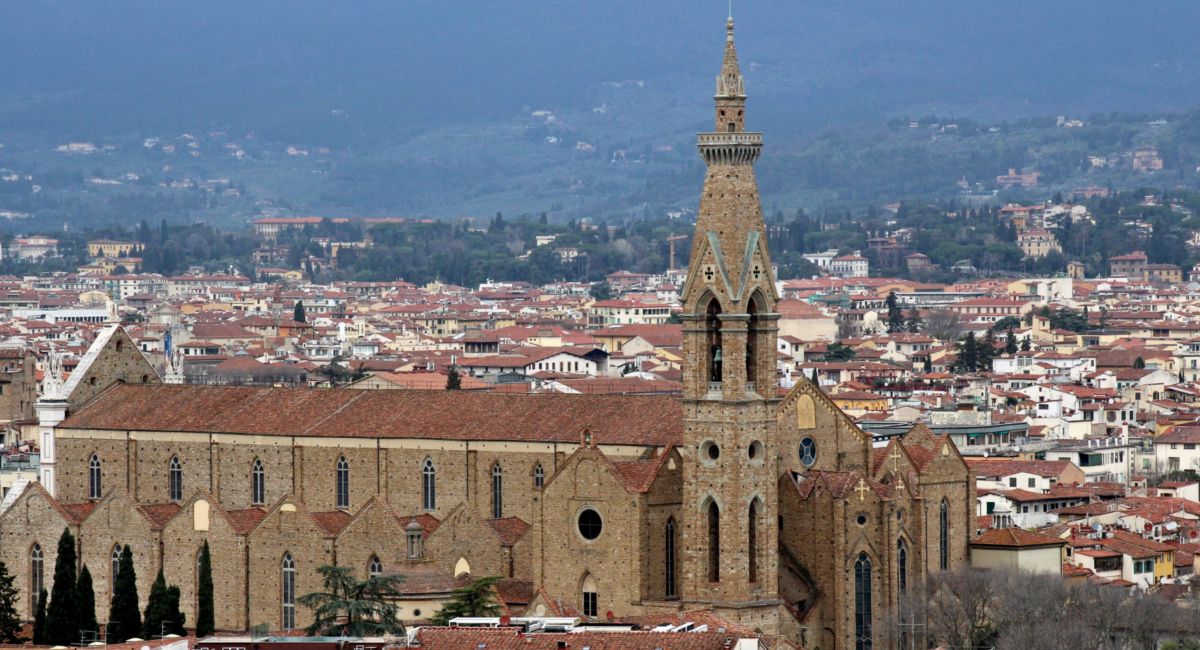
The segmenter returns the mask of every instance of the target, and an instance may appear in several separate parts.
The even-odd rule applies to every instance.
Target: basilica
[[[218,630],[290,630],[311,622],[296,596],[322,589],[317,566],[350,565],[361,576],[400,573],[414,594],[439,577],[504,575],[532,586],[522,609],[530,615],[569,614],[599,621],[704,608],[765,635],[779,635],[812,650],[868,649],[909,590],[933,573],[963,566],[974,523],[974,477],[951,441],[920,426],[880,447],[808,380],[781,395],[776,382],[777,295],[754,170],[763,134],[747,131],[746,97],[729,19],[716,87],[714,132],[699,134],[698,151],[707,166],[683,302],[685,365],[683,397],[197,386],[163,383],[116,321],[108,325],[65,385],[50,368],[45,393],[37,403],[43,464],[36,480],[18,482],[0,506],[0,557],[17,577],[23,615],[32,618],[37,595],[52,579],[57,541],[65,527],[77,534],[80,560],[95,576],[97,620],[106,621],[120,551],[132,549],[143,607],[158,569],[182,590],[184,610],[194,622],[198,551],[206,540],[212,547]],[[401,616],[415,624],[436,610],[438,601],[407,602]]]

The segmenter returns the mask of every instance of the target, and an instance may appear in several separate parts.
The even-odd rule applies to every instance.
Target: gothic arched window
[[[336,508],[349,508],[350,501],[349,494],[349,477],[350,469],[346,458],[343,456],[338,459],[336,470]]]
[[[948,530],[949,520],[948,503],[944,498],[940,507],[939,532],[939,562],[941,571],[949,569],[949,543]]]
[[[872,650],[873,645],[872,626],[872,564],[866,553],[860,553],[854,567],[855,613],[855,650]]]
[[[173,456],[170,462],[169,469],[169,500],[174,501],[178,501],[182,500],[183,486],[183,477],[181,464],[177,456]]]
[[[37,608],[37,604],[44,586],[44,558],[42,549],[39,544],[35,542],[31,548],[30,557],[30,589],[31,617]]]
[[[585,577],[582,583],[582,595],[583,613],[585,616],[594,617],[598,616],[598,585],[596,579],[589,573]]]
[[[493,507],[493,519],[500,519],[503,515],[503,480],[501,467],[498,463],[493,466],[492,475]]]
[[[906,543],[903,539],[899,539],[897,545],[898,589],[901,594],[906,593],[907,583],[907,574],[908,552]]]
[[[101,482],[101,463],[97,454],[92,454],[89,464],[89,498],[96,499],[101,498],[102,483]]]
[[[748,519],[748,564],[749,582],[754,583],[758,582],[758,515],[756,506],[756,502],[752,502],[749,508]]]
[[[722,311],[718,300],[714,297],[710,301],[707,307],[705,317],[705,329],[707,337],[709,374],[708,381],[720,383],[723,379],[723,360],[721,326],[719,318]]]
[[[423,466],[422,475],[423,507],[426,510],[432,510],[436,509],[436,470],[431,459],[426,459]]]
[[[265,473],[262,461],[260,459],[256,459],[252,467],[251,477],[252,479],[252,504],[257,505],[261,505],[265,503]]]
[[[292,555],[288,553],[283,556],[282,567],[282,588],[281,592],[282,612],[282,630],[292,630],[295,626],[295,564]]]
[[[377,578],[381,576],[383,572],[382,564],[378,557],[373,555],[369,563],[368,572],[369,578]]]
[[[665,596],[673,599],[676,595],[676,544],[675,537],[676,533],[674,517],[668,519],[665,530],[665,547],[664,551],[665,561]]]
[[[544,486],[545,474],[542,466],[539,462],[535,467],[534,472],[534,485],[539,488]]]
[[[708,581],[713,582],[720,582],[720,515],[718,505],[714,502],[710,502],[707,511],[708,535]]]
[[[120,562],[123,549],[122,545],[118,543],[113,548],[111,555],[111,581],[113,593],[115,593],[115,590],[120,567]]]

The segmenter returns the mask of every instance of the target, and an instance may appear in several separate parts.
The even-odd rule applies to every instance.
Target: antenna
[[[732,0],[729,0],[729,12],[728,16],[731,20],[732,18]]]

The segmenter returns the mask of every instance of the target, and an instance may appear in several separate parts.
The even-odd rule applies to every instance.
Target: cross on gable
[[[755,265],[753,271],[753,276],[755,280],[759,279],[761,273],[759,265]]]
[[[714,276],[714,272],[711,266],[705,268],[704,273],[705,277],[708,281],[712,280]]]
[[[899,472],[899,461],[902,457],[902,455],[899,451],[899,449],[894,448],[892,454],[887,457],[893,461],[893,470]]]
[[[902,478],[898,478],[897,485],[897,487],[899,491],[903,491],[905,488],[905,486]]]
[[[860,502],[865,501],[865,494],[871,490],[866,484],[864,479],[861,477],[858,486],[853,490],[859,493],[860,498]]]

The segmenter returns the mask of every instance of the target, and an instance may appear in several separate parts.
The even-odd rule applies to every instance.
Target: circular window
[[[720,448],[716,443],[710,440],[703,443],[700,450],[701,454],[701,459],[707,462],[716,461],[720,456]]]
[[[867,516],[864,514],[859,514],[856,518],[856,523],[861,526],[864,526],[867,522]]]
[[[595,509],[587,508],[580,512],[578,519],[578,529],[581,535],[587,540],[594,540],[600,536],[603,527],[602,520],[599,514]]]
[[[749,446],[747,450],[747,456],[749,460],[753,461],[762,457],[763,451],[762,444],[760,441],[754,440]]]
[[[810,437],[806,437],[800,441],[799,450],[799,454],[800,462],[806,467],[810,467],[815,463],[816,457],[816,450],[815,441]]]
[[[903,521],[904,515],[904,511],[903,509],[896,511],[896,520],[899,522]]]
[[[414,610],[413,615],[416,617],[420,617],[421,615],[421,610],[417,609],[418,610]]]

